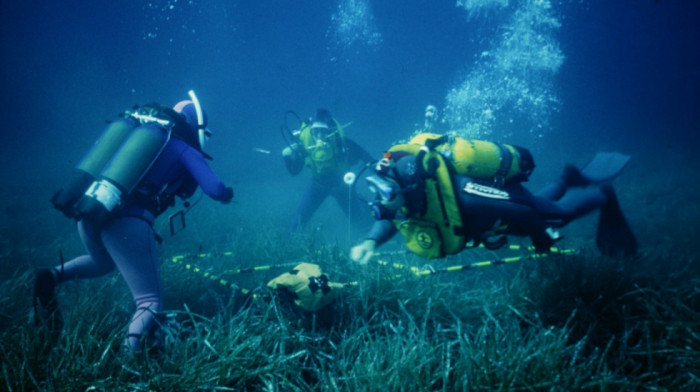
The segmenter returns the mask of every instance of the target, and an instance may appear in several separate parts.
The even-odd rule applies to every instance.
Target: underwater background
[[[287,241],[311,241],[297,247],[337,246],[343,254],[362,237],[362,232],[349,232],[347,219],[330,198],[313,217],[309,230],[313,240],[286,236],[286,230],[309,179],[308,170],[293,178],[286,172],[280,151],[287,145],[281,131],[287,109],[309,118],[318,107],[326,107],[346,127],[346,135],[378,158],[393,143],[407,138],[422,125],[425,106],[432,103],[439,108],[444,129],[453,129],[461,136],[521,145],[532,150],[537,167],[528,185],[534,190],[557,177],[566,163],[583,165],[598,151],[618,151],[632,156],[629,166],[614,183],[621,205],[640,242],[640,254],[696,265],[686,277],[696,286],[693,304],[697,305],[697,241],[700,213],[697,151],[700,147],[700,4],[693,1],[651,0],[415,0],[403,1],[353,0],[243,1],[201,0],[45,1],[1,1],[0,6],[0,117],[2,121],[0,152],[0,281],[7,282],[37,267],[56,264],[60,253],[69,259],[83,252],[74,224],[52,208],[49,200],[109,121],[133,105],[155,102],[173,106],[193,88],[209,116],[209,127],[215,134],[205,150],[214,158],[210,166],[235,192],[234,204],[221,205],[204,197],[187,215],[187,228],[171,238],[164,217],[155,226],[166,241],[159,247],[164,257],[181,252],[226,251],[233,247],[290,246]],[[562,229],[565,247],[595,248],[595,213]],[[226,268],[287,262],[277,257],[284,251],[226,261]],[[265,282],[252,279],[241,284],[251,287]]]
[[[531,180],[534,189],[557,176],[565,163],[583,164],[598,151],[619,151],[633,156],[629,169],[619,180],[618,190],[624,206],[656,194],[677,198],[696,181],[668,182],[694,173],[697,162],[700,73],[698,5],[674,1],[551,1],[547,0],[387,1],[168,1],[104,2],[2,2],[2,134],[3,250],[13,249],[19,240],[39,244],[31,235],[58,227],[70,233],[72,225],[50,209],[49,198],[98,136],[106,122],[133,105],[156,101],[169,106],[185,98],[188,90],[193,89],[208,112],[214,137],[208,147],[214,170],[236,190],[236,204],[224,207],[205,199],[190,215],[216,214],[220,219],[208,222],[213,235],[254,229],[260,220],[286,228],[306,185],[308,172],[292,178],[284,168],[280,152],[286,145],[279,128],[288,109],[307,119],[318,106],[328,108],[342,124],[351,123],[346,134],[378,158],[392,143],[406,138],[422,124],[425,105],[436,104],[448,129],[456,129],[460,135],[522,145],[532,150],[538,167]],[[626,209],[644,244],[658,242],[658,231],[646,238],[645,220],[669,208],[660,196]],[[346,240],[346,226],[332,219],[339,210],[329,198],[314,221]],[[657,218],[667,221],[672,215],[668,211]],[[659,183],[645,184],[658,175]]]

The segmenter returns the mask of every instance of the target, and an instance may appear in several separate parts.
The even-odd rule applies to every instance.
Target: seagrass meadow
[[[121,343],[131,304],[119,276],[63,287],[60,300],[74,305],[63,308],[64,326],[60,333],[52,333],[46,325],[33,326],[29,310],[30,273],[24,272],[2,283],[2,387],[9,391],[53,390],[58,391],[93,390],[384,390],[692,390],[699,385],[698,285],[686,276],[699,266],[690,259],[678,258],[676,263],[661,262],[660,256],[645,256],[632,260],[611,260],[584,253],[579,255],[551,256],[545,260],[490,270],[469,271],[459,277],[444,275],[419,278],[408,274],[387,281],[387,270],[372,267],[350,274],[361,283],[346,292],[331,306],[313,315],[279,301],[252,298],[244,307],[243,299],[214,281],[189,277],[190,272],[173,264],[165,264],[167,303],[181,305],[170,310],[162,328],[164,345],[136,355],[121,352]],[[341,265],[348,272],[353,270],[342,258],[333,257],[335,249],[320,248],[308,258],[325,266],[329,272]],[[202,268],[214,268],[203,260]]]

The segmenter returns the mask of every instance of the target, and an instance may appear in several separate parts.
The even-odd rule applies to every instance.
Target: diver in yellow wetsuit
[[[347,215],[349,205],[352,211],[350,218],[357,225],[366,215],[366,206],[356,197],[348,192],[348,185],[344,183],[343,178],[353,164],[373,162],[372,156],[355,142],[345,136],[343,127],[333,118],[327,109],[318,109],[312,119],[302,124],[295,143],[285,148],[282,153],[288,171],[293,175],[297,175],[306,166],[311,171],[312,177],[303,196],[296,213],[290,224],[290,231],[296,231],[302,229],[308,222],[314,213],[328,196],[332,196]]]

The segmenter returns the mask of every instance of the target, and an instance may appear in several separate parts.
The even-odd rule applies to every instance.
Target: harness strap
[[[503,185],[512,165],[513,155],[507,147],[501,143],[495,143],[498,147],[501,153],[500,160],[500,165],[498,170],[494,178],[494,182],[495,186],[500,188]]]
[[[437,198],[439,202],[443,218],[442,223],[445,227],[450,225],[449,217],[446,208],[443,194],[440,188],[438,181],[435,181],[435,184],[434,184],[437,195]]]

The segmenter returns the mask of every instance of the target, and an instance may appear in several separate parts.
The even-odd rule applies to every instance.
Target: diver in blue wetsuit
[[[156,245],[156,236],[153,230],[154,219],[173,205],[175,197],[188,198],[200,187],[207,196],[227,204],[233,199],[233,189],[224,185],[211,170],[205,159],[210,157],[201,150],[211,134],[207,127],[207,116],[200,106],[194,93],[190,91],[191,100],[181,101],[173,109],[156,104],[150,104],[128,112],[108,126],[98,141],[77,167],[75,176],[51,198],[54,206],[68,216],[76,219],[79,233],[87,253],[58,266],[37,271],[34,291],[36,321],[49,320],[54,328],[60,328],[61,322],[56,299],[56,289],[58,285],[71,280],[93,278],[105,275],[117,268],[125,280],[132,294],[136,309],[129,325],[125,345],[133,350],[141,350],[141,338],[155,330],[155,317],[163,308],[163,294]]]
[[[453,152],[448,150],[436,151],[427,144],[423,147],[407,145],[389,152],[376,166],[376,174],[367,178],[368,185],[375,192],[376,200],[372,206],[376,222],[362,243],[352,248],[350,258],[361,263],[366,263],[378,247],[400,232],[404,237],[410,251],[427,258],[438,258],[457,253],[468,247],[484,244],[488,248],[494,249],[504,245],[508,235],[529,236],[537,252],[546,252],[560,238],[557,229],[597,209],[601,210],[597,240],[598,247],[603,254],[631,256],[636,252],[637,242],[620,209],[614,190],[608,182],[622,170],[629,157],[614,153],[601,153],[582,170],[570,165],[566,166],[562,177],[535,195],[522,185],[534,168],[534,162],[526,149],[506,147],[501,151],[511,151],[511,158],[493,157],[494,162],[512,162],[501,178],[476,178],[460,174],[448,157]],[[477,175],[484,164],[470,168]],[[470,141],[472,146],[481,146],[484,142]],[[484,154],[478,155],[484,162],[491,158]],[[573,188],[578,188],[576,192],[566,192]]]
[[[343,127],[333,118],[327,109],[318,109],[310,121],[302,123],[297,135],[298,139],[295,143],[285,148],[282,153],[288,171],[293,175],[297,175],[306,166],[311,170],[312,178],[308,185],[296,212],[290,224],[290,231],[294,232],[304,228],[314,213],[328,196],[332,196],[345,213],[349,215],[348,206],[353,210],[350,218],[356,226],[361,224],[366,207],[358,198],[348,192],[348,185],[343,182],[344,176],[350,169],[352,165],[360,163],[365,164],[373,161],[372,156],[356,143],[345,137]]]

